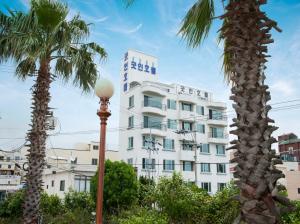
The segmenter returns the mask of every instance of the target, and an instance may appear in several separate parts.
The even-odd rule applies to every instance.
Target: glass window
[[[192,151],[193,149],[193,142],[189,141],[183,141],[182,144],[182,150]]]
[[[129,97],[129,108],[134,107],[134,95],[133,95]]]
[[[99,148],[99,146],[97,145],[93,145],[93,150],[98,150]]]
[[[133,165],[133,158],[129,158],[128,160],[127,158],[127,163],[131,165]]]
[[[144,128],[150,128],[157,129],[161,130],[162,128],[162,119],[161,117],[149,116],[144,116]]]
[[[200,153],[210,153],[210,148],[209,144],[200,144]]]
[[[197,124],[197,132],[201,133],[205,133],[205,125],[203,124]]]
[[[144,95],[144,106],[147,107],[153,107],[157,108],[162,109],[162,98],[160,97],[154,96],[150,96]]]
[[[174,100],[168,99],[167,102],[167,108],[169,109],[176,110],[176,100]]]
[[[134,116],[130,116],[128,120],[128,126],[129,128],[133,128],[134,126]]]
[[[209,182],[202,182],[201,184],[201,188],[205,190],[210,193],[211,191],[211,183]]]
[[[80,192],[90,192],[90,177],[84,176],[75,176],[75,181],[74,179],[75,185],[75,191]]]
[[[128,140],[128,149],[132,149],[134,146],[134,138],[133,137],[129,137]]]
[[[51,187],[54,187],[54,180],[52,180],[51,183]]]
[[[226,137],[224,135],[224,128],[221,128],[211,127],[211,137],[214,138],[222,138]]]
[[[155,169],[155,159],[153,159],[143,158],[142,161],[142,168],[145,169]]]
[[[15,156],[15,160],[18,160],[16,161],[20,160],[20,156]]]
[[[175,146],[174,148],[174,139],[163,139],[163,148],[166,150],[174,150]]]
[[[192,131],[192,122],[183,121],[182,124],[182,129],[186,131]]]
[[[154,136],[153,135],[151,139],[150,136],[151,135],[143,135],[143,147],[147,148],[147,149],[151,147],[151,146],[154,147],[154,143],[156,140]]]
[[[163,170],[170,171],[174,170],[175,168],[175,164],[174,160],[163,160]]]
[[[219,183],[217,185],[218,187],[218,191],[222,191],[225,187],[226,189],[226,183]]]
[[[181,104],[182,106],[182,110],[187,111],[193,111],[193,107],[192,104],[187,103],[183,103]]]
[[[168,129],[171,129],[176,130],[177,128],[177,120],[168,119],[167,123],[168,121]]]
[[[206,172],[207,173],[211,172],[210,168],[210,164],[208,163],[201,163],[201,172]]]
[[[226,164],[220,163],[218,164],[217,165],[217,173],[226,173]]]
[[[193,162],[191,161],[183,161],[183,171],[193,171]]]
[[[7,157],[6,160],[8,162],[11,160],[10,157]]]
[[[98,163],[98,159],[94,158],[92,158],[92,165],[97,165]]]
[[[64,191],[65,189],[65,180],[61,180],[60,183],[60,191]]]
[[[196,108],[196,113],[200,115],[204,115],[204,107],[202,106],[197,105]]]
[[[219,110],[215,110],[209,109],[209,119],[218,120],[222,120],[223,118],[223,112]]]
[[[225,155],[225,145],[216,145],[216,154],[219,155]]]

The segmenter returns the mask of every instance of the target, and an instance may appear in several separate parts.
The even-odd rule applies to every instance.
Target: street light
[[[96,95],[100,98],[100,110],[98,110],[97,114],[100,118],[101,123],[100,136],[99,158],[98,177],[97,203],[96,210],[96,224],[102,224],[103,222],[103,193],[104,187],[103,189],[104,184],[105,152],[106,129],[107,121],[108,118],[111,114],[109,110],[108,109],[109,100],[112,96],[114,92],[114,88],[112,83],[109,80],[105,79],[100,79],[96,82],[95,91]]]

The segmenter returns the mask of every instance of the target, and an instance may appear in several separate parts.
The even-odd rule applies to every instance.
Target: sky
[[[135,49],[157,57],[159,61],[158,72],[160,76],[160,81],[168,83],[177,83],[214,92],[214,100],[227,102],[228,111],[232,112],[232,103],[229,99],[230,89],[224,81],[222,70],[222,46],[217,43],[217,33],[221,24],[220,20],[215,20],[207,38],[200,47],[192,50],[187,47],[185,42],[177,35],[182,19],[196,0],[138,0],[129,8],[124,7],[122,0],[65,0],[69,7],[68,19],[79,13],[83,19],[92,24],[89,41],[95,41],[107,50],[108,58],[105,62],[97,61],[100,76],[111,79],[115,86],[115,94],[111,100],[112,115],[109,119],[107,140],[109,149],[118,149],[118,140],[119,114],[124,108],[119,109],[120,68],[123,55],[129,49]],[[276,120],[275,125],[280,128],[274,133],[275,137],[283,133],[293,132],[300,136],[299,108],[300,102],[300,43],[300,0],[269,0],[267,5],[263,7],[269,17],[277,21],[283,33],[272,32],[275,42],[269,46],[269,54],[273,56],[268,60],[266,73],[267,83],[270,87],[272,99],[270,103],[276,108],[284,107],[270,112],[270,117]],[[99,141],[99,119],[96,114],[99,104],[98,99],[93,93],[83,94],[81,90],[57,79],[51,86],[51,97],[50,107],[54,108],[54,115],[58,120],[57,128],[51,134],[47,141],[47,147],[65,147],[72,148],[76,142]],[[24,144],[26,133],[29,128],[30,118],[31,94],[30,89],[35,81],[31,78],[23,81],[17,79],[14,75],[15,64],[11,62],[0,64],[0,149],[8,150],[15,149]],[[5,6],[15,10],[27,11],[29,7],[29,0],[0,0],[0,9],[4,10]],[[223,11],[221,1],[216,0],[216,15],[221,15]],[[288,108],[287,105],[297,105]]]

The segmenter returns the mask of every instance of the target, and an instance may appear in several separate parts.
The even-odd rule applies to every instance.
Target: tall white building
[[[225,186],[230,181],[229,168],[229,156],[226,152],[225,147],[228,143],[227,120],[224,115],[226,108],[225,103],[213,101],[212,93],[179,84],[167,84],[159,82],[158,61],[155,57],[130,49],[125,55],[122,63],[121,74],[120,125],[121,129],[119,138],[121,159],[134,166],[139,176],[148,176],[156,180],[161,176],[170,176],[175,171],[180,172],[186,181],[195,182],[210,193],[214,193]]]

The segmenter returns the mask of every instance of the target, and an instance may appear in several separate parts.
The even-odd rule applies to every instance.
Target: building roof
[[[283,145],[287,144],[296,143],[300,142],[300,139],[289,139],[287,140],[281,141],[280,140],[279,145]]]

